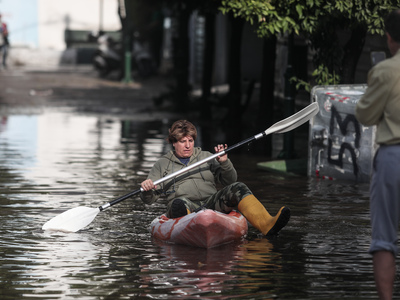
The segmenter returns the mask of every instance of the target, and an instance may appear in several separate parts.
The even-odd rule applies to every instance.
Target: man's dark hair
[[[400,43],[400,9],[397,9],[388,14],[386,18],[385,19],[385,28],[386,32],[390,35],[395,42]]]

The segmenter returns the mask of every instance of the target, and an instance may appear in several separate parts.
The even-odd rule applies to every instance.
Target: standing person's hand
[[[228,148],[227,144],[223,145],[224,144],[220,144],[214,147],[216,153],[220,152]],[[220,156],[219,156],[216,158],[218,162],[223,163],[221,162],[225,162],[228,158],[227,154],[225,154]]]
[[[145,191],[149,191],[156,188],[156,187],[151,179],[146,179],[148,180],[143,181],[141,184],[142,189]]]

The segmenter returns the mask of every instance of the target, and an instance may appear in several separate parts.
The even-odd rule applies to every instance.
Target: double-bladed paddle
[[[259,139],[273,133],[284,133],[296,128],[309,120],[318,113],[319,109],[318,103],[314,102],[293,115],[282,120],[274,124],[266,130],[258,134],[229,147],[226,149],[202,160],[155,181],[154,184],[156,185],[173,178],[211,160],[243,145]],[[77,207],[66,211],[51,219],[42,226],[42,230],[48,230],[68,232],[76,232],[82,229],[91,223],[100,211],[102,211],[124,200],[142,192],[142,187],[103,205],[97,208],[81,207]]]

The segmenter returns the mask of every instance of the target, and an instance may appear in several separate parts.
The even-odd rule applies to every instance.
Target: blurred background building
[[[62,55],[66,48],[65,33],[66,29],[82,31],[97,31],[101,30],[114,31],[120,30],[121,24],[118,15],[118,1],[114,0],[59,0],[55,1],[51,0],[0,0],[0,12],[8,26],[11,49],[10,54],[10,64],[32,65],[39,64],[58,64]]]

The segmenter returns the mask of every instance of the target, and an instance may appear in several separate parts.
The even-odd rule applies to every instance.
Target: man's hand
[[[142,189],[145,191],[149,191],[156,188],[156,187],[151,179],[146,179],[148,180],[143,181],[141,184]]]
[[[227,144],[223,145],[224,144],[220,144],[214,147],[216,153],[220,152],[228,148]],[[227,154],[225,154],[220,156],[219,156],[216,158],[219,163],[225,162],[228,158]]]

